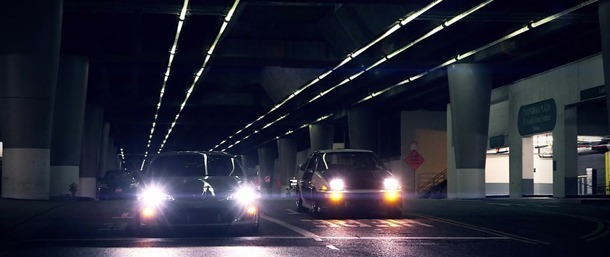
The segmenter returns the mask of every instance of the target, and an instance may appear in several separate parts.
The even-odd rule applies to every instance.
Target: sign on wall
[[[530,135],[553,130],[555,126],[557,113],[555,99],[550,99],[523,106],[519,109],[518,118],[518,127],[520,135],[523,136]]]

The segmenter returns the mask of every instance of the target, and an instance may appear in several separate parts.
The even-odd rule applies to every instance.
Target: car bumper
[[[259,207],[257,203],[246,205],[241,204],[235,201],[187,201],[176,200],[165,202],[157,206],[146,206],[139,203],[137,209],[139,225],[149,227],[155,226],[160,227],[178,227],[182,226],[186,227],[207,226],[211,227],[218,226],[253,227],[258,226],[259,216]]]
[[[360,210],[398,210],[402,209],[402,195],[400,191],[363,190],[357,191],[327,192],[321,194],[322,199],[319,199],[322,211],[347,209]]]

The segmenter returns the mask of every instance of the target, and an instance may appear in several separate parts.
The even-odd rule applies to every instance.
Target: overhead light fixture
[[[200,69],[195,75],[193,80],[177,113],[172,124],[166,133],[164,141],[158,149],[158,153],[160,153],[164,147],[166,142],[179,118],[181,113],[185,107],[201,76],[209,61],[213,54],[215,49],[221,38],[231,18],[237,7],[239,0],[236,0],[228,12],[211,47],[208,50],[204,60]]]
[[[143,170],[145,162],[148,155],[148,151],[153,134],[155,130],[156,123],[163,99],[164,94],[166,85],[170,75],[170,72],[174,57],[176,53],[179,39],[182,27],[185,20],[188,7],[189,0],[184,0],[183,5],[181,11],[179,15],[179,19],[175,35],[173,44],[170,51],[170,55],[168,61],[167,69],[164,75],[164,80],[160,91],[159,98],[152,125],[151,131],[149,135],[149,140],[147,144],[146,153],[144,156],[140,170]]]

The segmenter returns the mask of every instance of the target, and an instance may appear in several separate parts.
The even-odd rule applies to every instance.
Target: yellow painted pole
[[[610,195],[610,152],[605,152],[605,193],[606,195]]]

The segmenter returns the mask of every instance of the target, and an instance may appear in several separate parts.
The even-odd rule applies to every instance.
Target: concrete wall
[[[424,159],[423,163],[415,170],[406,163],[402,161],[400,170],[396,170],[394,173],[402,178],[403,185],[405,185],[405,192],[410,193],[415,193],[418,184],[428,179],[447,168],[447,127],[446,112],[416,111],[402,111],[401,116],[401,160],[404,160],[411,152],[413,145],[416,150]]]

